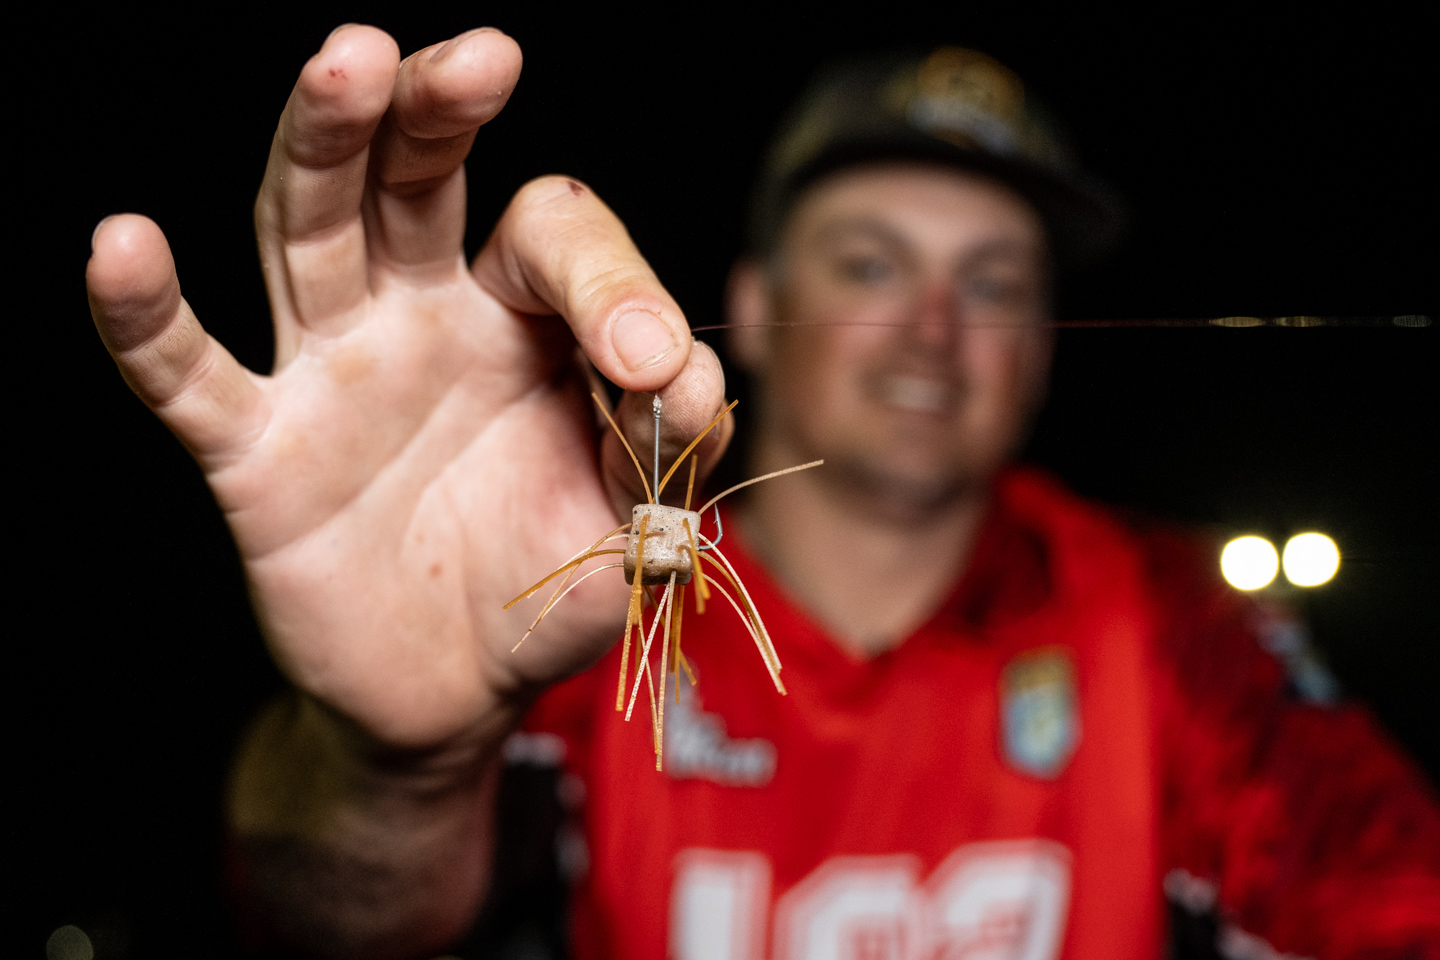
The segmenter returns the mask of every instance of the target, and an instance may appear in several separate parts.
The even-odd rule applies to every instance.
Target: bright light
[[[74,925],[65,925],[52,932],[45,945],[47,960],[93,960],[95,952],[91,940],[84,931]]]
[[[1256,536],[1245,536],[1230,541],[1225,547],[1221,556],[1221,569],[1226,580],[1234,587],[1244,590],[1255,590],[1266,586],[1274,580],[1279,567],[1279,558],[1273,545],[1266,539]]]
[[[1286,544],[1283,555],[1283,567],[1286,578],[1295,586],[1312,587],[1326,583],[1336,574],[1340,563],[1340,553],[1334,541],[1324,534],[1312,532],[1293,536]]]

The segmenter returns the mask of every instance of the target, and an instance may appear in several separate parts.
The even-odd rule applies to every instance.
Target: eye
[[[964,287],[964,292],[968,299],[988,304],[1010,306],[1026,301],[1029,292],[1027,284],[1014,278],[994,276],[980,276],[971,279]]]
[[[871,255],[862,255],[843,258],[838,265],[838,272],[847,280],[864,285],[879,285],[889,280],[894,276],[895,270],[891,263],[883,258]]]

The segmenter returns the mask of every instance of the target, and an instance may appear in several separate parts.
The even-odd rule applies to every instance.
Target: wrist
[[[506,708],[490,711],[470,728],[434,745],[401,748],[385,742],[309,695],[293,689],[266,707],[243,739],[231,777],[229,803],[231,824],[241,834],[315,833],[323,820],[333,823],[348,808],[376,813],[387,807],[395,817],[453,802],[469,803],[493,765],[505,737],[523,715],[523,708]]]

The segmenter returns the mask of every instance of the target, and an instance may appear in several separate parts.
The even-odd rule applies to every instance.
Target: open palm
[[[503,700],[579,669],[618,637],[626,594],[620,578],[593,577],[547,620],[545,638],[509,653],[535,610],[501,608],[528,583],[615,525],[615,513],[637,499],[638,478],[613,439],[599,446],[577,345],[601,372],[628,391],[660,391],[667,401],[667,446],[699,428],[720,406],[724,380],[712,353],[691,343],[683,317],[612,214],[585,186],[563,177],[545,177],[522,188],[473,266],[464,263],[465,159],[478,128],[502,108],[520,73],[520,50],[497,30],[473,31],[400,60],[394,41],[373,27],[338,29],[305,67],[280,121],[256,209],[257,233],[275,324],[276,366],[269,377],[248,372],[203,330],[182,297],[167,244],[155,223],[134,214],[109,218],[97,229],[87,278],[96,325],[131,386],[194,453],[229,521],[271,649],[292,681],[390,746],[426,747],[459,735]],[[644,439],[648,403],[626,394],[620,415]],[[703,458],[712,463],[725,442],[718,436]]]

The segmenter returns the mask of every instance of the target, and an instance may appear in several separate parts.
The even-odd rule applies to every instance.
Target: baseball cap
[[[985,53],[946,45],[926,55],[899,53],[842,62],[820,73],[783,124],[766,158],[751,210],[748,239],[753,253],[771,250],[790,206],[805,188],[837,170],[870,162],[905,159],[955,166],[989,176],[1011,187],[1033,204],[1047,226],[1059,264],[1079,267],[1099,260],[1115,245],[1122,228],[1123,208],[1111,189],[1081,171],[1052,122],[1015,73]]]

